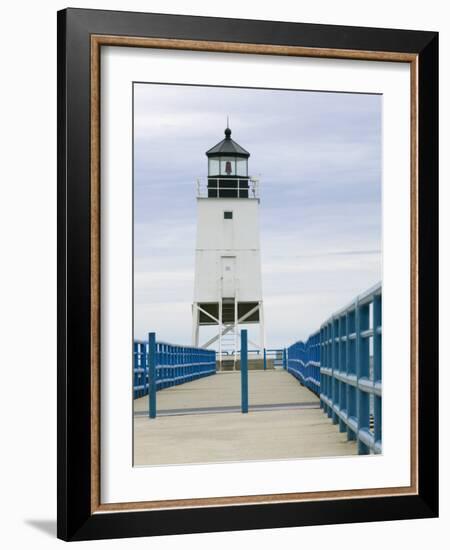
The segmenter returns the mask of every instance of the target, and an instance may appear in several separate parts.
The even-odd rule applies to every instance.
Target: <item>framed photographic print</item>
[[[437,121],[438,35],[433,32],[365,28],[93,10],[69,9],[58,12],[58,237],[59,247],[58,478],[58,537],[74,540],[431,517],[438,514],[437,209]]]

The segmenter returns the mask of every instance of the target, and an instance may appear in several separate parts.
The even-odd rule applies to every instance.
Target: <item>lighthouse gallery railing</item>
[[[198,198],[206,198],[209,196],[209,192],[214,191],[219,198],[221,191],[226,192],[234,190],[239,198],[241,195],[241,191],[247,193],[246,198],[251,198],[256,199],[260,197],[259,184],[259,180],[256,178],[241,178],[237,176],[230,179],[209,177],[205,180],[201,178],[197,178],[196,183],[196,193]],[[230,183],[236,184],[234,187],[230,187]]]
[[[341,432],[346,432],[349,440],[357,440],[359,454],[381,453],[382,447],[382,366],[381,362],[382,336],[382,312],[381,308],[382,294],[380,283],[358,297],[349,305],[333,314],[306,342],[297,342],[288,348],[287,370],[319,396],[321,407]]]

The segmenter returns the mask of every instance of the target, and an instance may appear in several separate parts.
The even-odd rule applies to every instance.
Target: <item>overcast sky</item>
[[[134,245],[135,337],[144,339],[149,331],[156,331],[158,340],[189,345],[191,340],[191,305],[193,297],[196,218],[195,180],[207,176],[207,150],[223,139],[228,114],[233,139],[250,152],[249,174],[261,178],[261,246],[263,293],[267,347],[284,347],[311,334],[337,309],[347,304],[353,297],[381,280],[381,95],[145,84],[134,84],[134,173],[135,221]]]

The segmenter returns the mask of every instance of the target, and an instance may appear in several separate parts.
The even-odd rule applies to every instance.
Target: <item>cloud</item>
[[[335,309],[339,308],[381,278],[381,96],[374,95],[166,85],[136,84],[134,88],[135,133],[134,137],[135,293],[135,335],[140,338],[153,329],[162,332],[166,341],[190,342],[196,220],[195,179],[206,176],[207,166],[205,151],[222,139],[227,115],[231,118],[232,137],[250,152],[249,168],[252,175],[261,175],[261,251],[267,339],[270,346],[286,345],[299,337],[306,337]]]

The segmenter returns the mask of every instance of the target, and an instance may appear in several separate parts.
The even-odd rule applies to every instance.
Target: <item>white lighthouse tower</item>
[[[204,188],[198,180],[197,205],[197,229],[193,315],[193,346],[214,347],[218,350],[218,358],[221,366],[235,367],[239,338],[239,325],[244,324],[259,324],[259,343],[249,342],[261,350],[265,347],[260,254],[258,181],[248,176],[248,152],[231,138],[231,131],[227,126],[224,139],[206,152],[208,159],[208,179]],[[204,326],[217,326],[217,333],[205,343],[199,343],[200,329]]]

